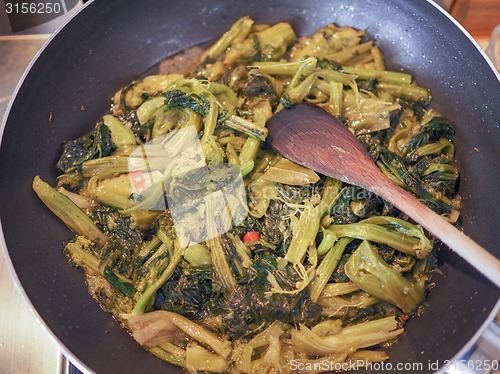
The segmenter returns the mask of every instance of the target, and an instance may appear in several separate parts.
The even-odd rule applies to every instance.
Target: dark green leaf
[[[80,171],[82,163],[87,160],[109,156],[114,149],[116,148],[111,139],[111,133],[108,127],[101,123],[99,123],[94,129],[93,131],[77,139],[64,142],[63,149],[63,153],[56,165],[56,166],[60,171],[65,172],[75,170]]]
[[[296,283],[301,278],[290,264],[286,265],[283,269],[277,267],[277,257],[269,255],[257,260],[247,271],[244,277],[239,281],[238,286],[227,300],[224,309],[223,319],[226,332],[233,339],[242,338],[250,338],[274,321],[278,320],[288,323],[304,323],[309,326],[313,325],[321,319],[322,307],[311,301],[308,289],[303,290],[294,294],[277,293],[271,292],[273,286],[268,280],[269,273],[273,275],[282,289],[290,291],[296,289]]]
[[[185,268],[178,267],[171,278],[157,291],[153,308],[171,311],[182,315],[189,318],[200,319],[205,306],[209,303],[213,296],[212,289],[212,274],[210,268],[193,268],[191,267]]]

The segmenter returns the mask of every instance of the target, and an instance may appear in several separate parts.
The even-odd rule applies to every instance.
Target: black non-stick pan
[[[36,175],[54,183],[56,176],[55,162],[61,154],[63,140],[77,137],[90,130],[109,106],[110,97],[119,88],[141,75],[164,58],[187,47],[215,39],[242,15],[249,15],[262,24],[288,20],[299,34],[308,34],[330,23],[368,30],[385,54],[389,68],[412,73],[419,84],[431,88],[434,98],[431,105],[456,125],[456,156],[461,175],[459,192],[463,199],[463,226],[470,236],[498,257],[500,253],[499,165],[500,155],[500,82],[498,76],[468,35],[432,3],[422,0],[284,0],[237,0],[227,1],[205,0],[160,1],[146,0],[97,0],[90,3],[49,41],[25,77],[11,105],[0,148],[0,211],[4,242],[20,283],[34,308],[68,355],[82,369],[104,374],[119,373],[166,373],[179,371],[144,351],[88,294],[82,271],[69,265],[62,251],[62,242],[71,236],[69,231],[38,199],[31,189],[32,178]],[[499,291],[467,264],[447,249],[440,252],[440,272],[433,276],[434,287],[428,298],[428,307],[422,316],[408,322],[406,335],[389,351],[391,363],[422,363],[421,373],[432,372],[436,362],[441,366],[463,348],[490,317],[499,297]]]

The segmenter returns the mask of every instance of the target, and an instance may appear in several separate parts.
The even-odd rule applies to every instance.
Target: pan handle
[[[495,357],[500,360],[500,325],[498,324],[498,320],[493,321],[483,334],[481,338],[484,342],[484,346],[482,349],[487,353],[491,353],[490,357]]]
[[[454,361],[444,366],[444,370],[439,372],[443,374],[495,374],[500,373],[500,312],[496,318],[489,324],[475,343],[463,356],[458,358]]]

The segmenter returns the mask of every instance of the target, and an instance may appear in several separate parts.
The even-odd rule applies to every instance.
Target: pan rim
[[[45,50],[48,46],[53,40],[66,26],[69,23],[77,16],[87,7],[95,0],[90,0],[75,12],[58,27],[47,39],[42,46],[37,52],[28,65],[24,71],[15,88],[9,100],[6,110],[0,123],[0,148],[2,147],[3,141],[3,137],[5,130],[13,104],[17,97],[20,90],[29,74],[41,55],[45,52]]]
[[[46,322],[41,316],[31,301],[18,276],[9,253],[5,239],[2,223],[2,219],[0,216],[0,256],[4,262],[10,277],[13,282],[14,286],[30,313],[42,327],[43,329],[50,337],[60,350],[62,355],[70,359],[71,362],[81,371],[85,373],[95,373],[65,346],[62,342],[50,328]]]
[[[38,311],[33,304],[19,278],[11,258],[5,238],[2,222],[2,218],[0,215],[0,256],[4,262],[10,277],[16,290],[20,296],[24,304],[35,319],[42,327],[45,332],[56,345],[62,355],[70,360],[72,364],[84,373],[94,374],[96,373],[92,370],[67,348],[51,329],[46,322],[40,315]],[[48,46],[59,33],[81,12],[95,0],[91,0],[84,4],[57,28],[47,39],[42,46],[37,52],[24,71],[13,92],[9,100],[6,110],[0,123],[0,149],[3,144],[3,138],[11,110],[20,90],[35,64]]]
[[[71,362],[80,370],[86,373],[95,373],[66,347],[59,339],[40,316],[37,310],[32,303],[18,276],[8,250],[2,225],[2,219],[0,216],[0,254],[4,260],[10,276],[14,284],[17,291],[21,296],[24,302],[28,307],[33,315],[57,345],[60,349],[62,354],[70,359]],[[0,149],[3,144],[3,138],[11,110],[21,88],[36,62],[53,40],[66,26],[70,22],[82,12],[88,6],[95,2],[92,0],[87,3],[60,26],[46,41],[37,53],[25,70],[14,91],[9,101],[7,108],[0,125]],[[473,347],[492,322],[494,318],[500,311],[500,296],[495,305],[487,317],[476,332],[462,348],[453,356],[452,361],[461,357]],[[495,67],[485,52],[468,32],[447,12],[433,0],[426,0],[434,7],[448,18],[467,38],[476,48],[493,72],[500,83],[500,73]],[[436,373],[445,373],[445,369],[441,368]]]

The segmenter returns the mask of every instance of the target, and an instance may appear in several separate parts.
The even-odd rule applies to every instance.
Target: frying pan
[[[309,34],[330,23],[367,30],[384,52],[390,69],[404,70],[414,75],[419,84],[431,88],[434,98],[431,105],[456,125],[456,156],[461,174],[459,192],[463,199],[463,223],[465,231],[479,243],[500,258],[500,215],[498,194],[500,147],[500,78],[468,35],[432,2],[391,0],[321,0],[317,1],[269,0],[235,0],[224,2],[213,0],[154,1],[150,0],[98,0],[88,4],[50,40],[29,70],[10,105],[10,112],[6,121],[0,151],[0,210],[4,241],[19,283],[33,307],[67,355],[83,370],[100,373],[173,373],[179,371],[144,351],[88,294],[81,269],[71,268],[62,252],[62,242],[71,236],[69,231],[37,198],[30,188],[36,174],[53,183],[56,177],[55,163],[61,153],[63,140],[77,137],[90,130],[109,106],[110,97],[119,88],[137,78],[164,58],[187,47],[215,39],[242,15],[249,15],[262,24],[288,20],[300,35]],[[411,320],[401,341],[389,350],[391,363],[422,363],[421,373],[433,372],[430,362],[442,365],[471,341],[490,319],[500,294],[496,288],[448,249],[442,249],[440,255],[440,271],[431,278],[435,285],[428,298],[428,307],[421,317]]]

